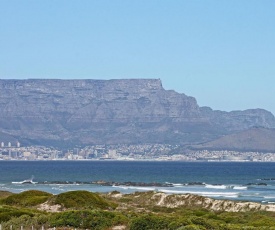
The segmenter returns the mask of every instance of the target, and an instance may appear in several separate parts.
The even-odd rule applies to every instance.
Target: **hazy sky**
[[[0,0],[0,79],[52,78],[73,79],[161,78],[165,89],[173,89],[181,93],[196,97],[199,105],[207,105],[213,108],[227,111],[251,108],[263,108],[275,113],[275,0],[136,0],[73,0],[43,0]]]

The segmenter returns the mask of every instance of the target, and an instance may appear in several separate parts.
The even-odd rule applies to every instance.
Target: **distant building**
[[[25,151],[27,152],[23,152],[23,157],[26,158],[31,156],[31,152]]]
[[[11,142],[8,142],[8,147],[11,147]]]
[[[17,142],[17,148],[20,148],[20,142]]]
[[[4,148],[4,142],[1,142],[1,148]]]
[[[18,158],[18,154],[17,151],[13,151],[12,153],[11,151],[11,158],[16,159]]]
[[[108,153],[109,158],[116,158],[117,157],[117,153],[116,150],[109,150]]]

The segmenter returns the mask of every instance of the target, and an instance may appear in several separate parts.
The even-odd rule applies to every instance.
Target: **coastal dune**
[[[270,211],[275,212],[275,205],[266,205],[254,202],[241,202],[225,200],[217,200],[210,198],[191,194],[171,195],[163,193],[157,193],[152,196],[152,199],[157,199],[158,201],[157,205],[172,208],[183,206],[190,206],[190,207],[194,206],[208,209],[214,211],[238,212],[253,211]]]
[[[131,197],[132,201],[129,205],[138,204],[145,207],[149,205],[152,206],[158,206],[162,207],[171,208],[185,207],[190,208],[194,207],[199,208],[204,208],[211,211],[236,212],[259,211],[264,211],[275,212],[275,204],[264,204],[253,202],[247,202],[224,200],[219,200],[192,194],[169,194],[161,192],[137,192],[133,194],[110,193],[109,196],[115,199],[119,200],[125,198],[129,199]]]

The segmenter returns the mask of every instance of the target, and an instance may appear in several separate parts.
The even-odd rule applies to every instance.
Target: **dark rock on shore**
[[[95,181],[91,183],[93,184],[105,186],[126,186],[143,187],[173,187],[173,185],[168,183],[163,183],[153,182],[149,183],[141,182],[113,182],[99,181]]]
[[[205,185],[205,183],[203,182],[189,182],[185,185]]]
[[[38,184],[59,184],[63,185],[70,184],[92,184],[104,186],[126,186],[145,187],[173,187],[173,184],[167,183],[149,182],[151,183],[139,182],[115,182],[99,180],[100,181],[89,181],[91,182],[83,181],[50,181],[38,182]]]
[[[78,181],[45,181],[41,182],[38,182],[38,184],[90,184],[93,182]]]
[[[263,186],[267,186],[267,183],[249,183],[245,185],[252,186],[250,185]]]

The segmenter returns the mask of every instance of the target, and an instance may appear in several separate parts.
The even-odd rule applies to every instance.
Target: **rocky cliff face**
[[[253,110],[229,112],[214,111],[207,107],[200,108],[194,98],[163,88],[160,80],[128,79],[124,80],[0,80],[0,131],[2,135],[10,135],[23,142],[35,144],[87,144],[102,143],[106,144],[129,143],[167,143],[188,144],[208,141],[237,130],[243,130],[255,126],[262,126],[268,128],[275,128],[275,119],[272,114],[264,110]]]

